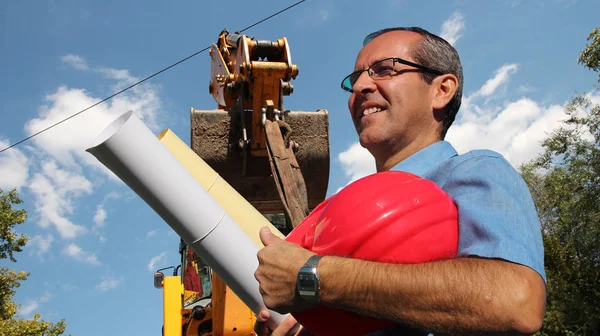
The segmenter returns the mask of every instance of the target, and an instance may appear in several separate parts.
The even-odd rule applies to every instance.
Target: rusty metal
[[[253,140],[250,149],[252,154],[258,156],[267,156],[267,145],[262,122],[257,122],[262,120],[262,109],[268,107],[266,101],[272,101],[272,107],[276,110],[280,111],[283,109],[281,81],[286,75],[288,68],[287,64],[280,62],[263,62],[255,61],[251,66],[254,79],[249,86],[253,97],[262,97],[262,99],[253,99],[252,106],[253,114],[252,131],[250,136]],[[267,119],[272,120],[275,116],[266,114]]]
[[[291,145],[290,147],[289,137],[293,132],[289,124],[281,120],[271,121],[266,119],[265,124],[265,132],[266,136],[268,153],[275,184],[278,190],[287,222],[289,231],[293,229],[309,214],[306,185]]]
[[[282,97],[293,93],[293,86],[288,82],[298,76],[298,66],[291,63],[291,55],[288,42],[285,37],[275,41],[256,40],[245,35],[231,34],[225,30],[220,35],[216,44],[211,45],[211,81],[209,87],[209,91],[217,103],[219,109],[228,110],[234,107],[240,100],[243,109],[253,111],[252,121],[247,131],[250,141],[250,155],[257,156],[267,156],[266,141],[261,121],[262,117],[262,109],[266,107],[266,100],[273,101],[275,111],[284,111]],[[273,115],[267,115],[268,120],[273,120]]]
[[[227,110],[198,110],[191,108],[191,148],[202,158],[259,211],[264,214],[284,213],[284,208],[272,174],[268,157],[264,156],[247,156],[246,172],[244,176],[241,169],[244,157],[244,150],[240,148],[240,141],[243,137],[241,124],[244,118],[249,125],[252,119],[252,111]],[[295,149],[294,154],[305,180],[309,210],[313,209],[325,198],[328,185],[330,160],[328,111],[324,110],[310,111],[283,111],[282,116],[293,131],[289,138],[290,145]]]
[[[223,30],[216,43],[211,46],[211,78],[209,91],[217,103],[217,110],[192,110],[192,148],[228,182],[263,214],[283,213],[287,206],[286,214],[291,214],[289,204],[300,204],[302,196],[308,199],[308,208],[312,209],[325,198],[329,175],[329,128],[327,111],[321,110],[314,112],[291,112],[284,110],[283,97],[293,93],[294,88],[290,81],[298,76],[298,67],[292,63],[289,45],[285,37],[273,41],[257,40],[248,36]],[[285,121],[292,131],[290,137],[282,140],[285,146],[276,156],[287,150],[289,159],[297,162],[302,174],[297,176],[288,171],[282,175],[275,166],[281,163],[270,162],[265,127],[266,121]],[[290,184],[275,184],[282,179],[293,181],[296,186],[306,185],[306,196],[290,191]],[[301,215],[294,215],[296,223]],[[295,198],[290,203],[287,198]],[[272,144],[280,141],[273,139]],[[278,186],[282,193],[278,193]]]

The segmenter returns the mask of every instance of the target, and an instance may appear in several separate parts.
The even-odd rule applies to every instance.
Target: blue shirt
[[[473,150],[460,156],[449,142],[440,141],[421,150],[407,158],[390,170],[408,172],[434,182],[450,195],[458,208],[459,232],[458,257],[477,256],[487,258],[497,258],[529,267],[539,273],[545,281],[543,245],[541,233],[541,224],[529,189],[519,173],[498,153],[488,150]],[[427,335],[427,332],[415,330],[400,325],[396,327],[369,334],[373,336],[398,335]]]
[[[441,141],[428,146],[399,163],[392,170],[408,172],[434,182],[450,195],[458,208],[459,232],[458,257],[477,256],[487,258],[498,258],[532,268],[546,281],[541,225],[529,188],[520,175],[501,154],[488,150],[475,150],[459,155],[449,142]]]

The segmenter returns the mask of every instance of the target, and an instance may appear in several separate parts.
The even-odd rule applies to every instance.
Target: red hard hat
[[[458,245],[458,233],[457,210],[450,196],[433,182],[405,172],[382,172],[365,177],[352,183],[333,196],[323,202],[287,236],[286,240],[321,255],[334,255],[381,262],[408,264],[455,258]],[[392,326],[392,322],[360,316],[356,314],[319,305],[317,307],[292,314],[306,329],[317,335],[362,335]]]

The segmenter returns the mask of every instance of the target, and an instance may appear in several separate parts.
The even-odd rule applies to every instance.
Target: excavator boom
[[[298,66],[292,63],[289,45],[285,37],[272,41],[257,40],[248,36],[223,30],[210,50],[211,72],[209,91],[217,104],[217,109],[202,110],[191,108],[191,148],[200,157],[230,185],[265,217],[284,215],[283,226],[279,226],[283,234],[287,234],[325,199],[329,176],[329,123],[327,110],[307,111],[291,111],[284,108],[283,97],[293,93],[294,87],[290,82],[299,74]],[[164,290],[164,336],[218,336],[253,335],[254,314],[192,250],[181,241],[182,275],[166,277],[160,272],[155,273],[155,286]]]
[[[245,35],[229,34],[225,29],[211,48],[211,77],[209,90],[219,107],[215,110],[205,110],[191,109],[191,137],[192,149],[201,157],[257,209],[264,214],[286,213],[286,203],[285,186],[277,182],[278,178],[271,168],[275,159],[269,156],[267,136],[265,125],[267,120],[277,122],[281,127],[286,146],[293,151],[287,156],[295,156],[296,165],[291,169],[297,171],[297,179],[302,179],[305,186],[303,193],[307,199],[306,211],[310,211],[325,198],[329,176],[329,123],[327,110],[307,111],[289,111],[284,108],[283,97],[293,93],[295,87],[289,82],[299,74],[298,66],[292,63],[289,44],[285,36],[276,41],[256,40]]]

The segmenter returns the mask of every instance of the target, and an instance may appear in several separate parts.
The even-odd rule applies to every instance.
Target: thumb
[[[269,320],[270,316],[269,312],[266,310],[262,310],[257,316],[257,318],[254,326],[254,330],[257,335],[262,336],[266,336],[270,334],[271,334],[271,332],[268,327],[267,324],[268,319]]]
[[[266,246],[271,245],[275,243],[280,242],[282,239],[273,234],[267,226],[261,228],[259,233],[262,243]]]

